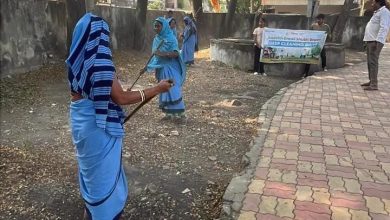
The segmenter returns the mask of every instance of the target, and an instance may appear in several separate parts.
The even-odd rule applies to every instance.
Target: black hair
[[[173,14],[173,12],[174,11],[170,10],[169,9],[168,14]]]
[[[258,20],[264,21],[262,22],[266,23],[266,19],[264,17],[260,17],[261,18]]]
[[[386,0],[375,0],[375,2],[380,4],[380,6],[386,6]]]
[[[172,22],[173,22],[177,23],[175,19],[173,17],[169,23],[170,26]]]
[[[325,19],[325,15],[324,14],[320,14],[315,17],[318,19]]]

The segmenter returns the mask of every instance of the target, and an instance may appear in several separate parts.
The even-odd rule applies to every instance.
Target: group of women
[[[120,105],[134,104],[154,97],[159,94],[159,106],[168,118],[183,118],[185,109],[182,91],[182,87],[186,78],[186,64],[194,64],[194,53],[197,39],[196,34],[197,30],[195,24],[188,16],[184,20],[186,27],[180,37],[183,42],[182,50],[179,49],[174,19],[166,19],[162,17],[155,19],[153,25],[156,35],[153,41],[152,51],[154,56],[147,65],[147,71],[155,74],[158,84],[153,87],[137,91],[125,91],[120,84],[112,60],[112,55],[109,43],[109,26],[103,19],[88,12],[78,22],[75,27],[69,54],[66,62],[68,69],[68,79],[71,96],[70,113],[70,120],[73,143],[76,147],[76,155],[78,162],[80,191],[85,204],[84,219],[119,219],[124,208],[128,192],[126,177],[123,169],[121,157],[124,133],[124,113]]]

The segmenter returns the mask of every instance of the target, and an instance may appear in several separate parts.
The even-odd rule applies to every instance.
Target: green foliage
[[[317,44],[317,46],[311,49],[311,53],[313,56],[317,56],[320,55],[321,51],[321,48],[319,44]]]
[[[155,0],[155,1],[148,3],[148,10],[160,10],[164,9],[165,6],[164,1],[165,0]]]
[[[251,1],[249,0],[238,0],[237,5],[236,12],[239,13],[250,13]],[[255,12],[261,9],[261,0],[253,0],[253,11]]]

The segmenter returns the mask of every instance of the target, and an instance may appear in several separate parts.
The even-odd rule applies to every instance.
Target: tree
[[[232,22],[234,17],[235,11],[236,13],[237,4],[238,0],[230,0],[229,3],[228,8],[228,12],[226,16],[224,21],[224,25],[222,25],[224,28],[222,32],[222,35],[226,37],[231,32]]]
[[[164,9],[164,5],[165,6],[163,1],[161,0],[157,0],[149,4],[148,5],[148,9],[155,10],[160,10]]]
[[[145,36],[145,31],[146,17],[148,1],[142,0],[137,0],[136,15],[136,19],[134,31],[134,39],[133,48],[137,50],[142,50],[144,46]]]
[[[192,3],[193,9],[193,13],[192,11],[194,19],[198,21],[201,16],[203,12],[203,7],[202,0],[193,0]]]
[[[335,26],[333,30],[333,35],[332,37],[334,42],[341,42],[344,30],[345,30],[346,24],[350,15],[350,12],[353,6],[354,0],[345,0],[342,11],[339,15]]]

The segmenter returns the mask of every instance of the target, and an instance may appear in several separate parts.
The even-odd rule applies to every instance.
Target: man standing
[[[326,42],[330,42],[331,40],[331,30],[329,25],[324,22],[325,18],[325,15],[323,14],[319,14],[316,18],[317,22],[312,25],[310,29],[311,30],[321,31],[325,31],[327,35]],[[325,44],[320,54],[321,58],[322,67],[324,71],[327,71],[326,62],[326,55]],[[310,64],[306,64],[304,72],[304,77],[307,77],[310,69]]]
[[[374,14],[366,26],[365,33],[363,41],[367,44],[367,60],[369,76],[369,82],[362,84],[365,90],[378,90],[378,82],[377,78],[378,72],[378,61],[380,53],[384,45],[389,31],[390,25],[390,11],[386,7],[386,0],[374,0],[373,5],[374,10],[375,10]]]
[[[254,30],[253,34],[254,44],[254,75],[256,75],[260,74],[264,76],[267,76],[264,70],[264,63],[260,61],[261,52],[262,50],[261,46],[262,42],[262,37],[265,25],[265,18],[261,17],[260,17],[258,25],[260,25]]]

